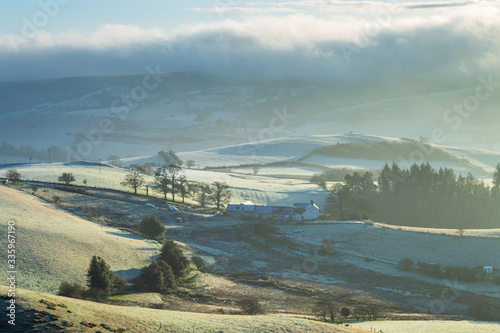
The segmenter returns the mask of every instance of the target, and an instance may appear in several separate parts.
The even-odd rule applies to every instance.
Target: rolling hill
[[[7,325],[6,321],[2,321],[0,328],[7,329],[11,332],[38,332],[43,329],[50,329],[57,332],[80,332],[84,331],[119,332],[170,332],[174,333],[189,332],[277,332],[300,333],[305,332],[360,333],[368,331],[324,323],[285,315],[279,316],[272,315],[250,316],[183,312],[111,305],[62,297],[34,291],[19,289],[16,295],[17,315],[15,328]],[[4,296],[9,288],[0,285],[0,291]],[[6,301],[2,298],[2,305]]]
[[[1,204],[0,219],[5,226],[8,221],[14,221],[16,229],[16,247],[18,275],[18,286],[22,288],[55,293],[63,280],[84,285],[86,280],[86,271],[93,255],[99,255],[108,262],[115,273],[128,279],[137,276],[141,268],[151,261],[158,251],[157,243],[120,230],[104,227],[70,214],[32,196],[0,185],[0,200]],[[1,228],[0,235],[6,239],[7,228]],[[6,260],[6,252],[2,254],[2,260]],[[7,271],[2,271],[4,278]]]

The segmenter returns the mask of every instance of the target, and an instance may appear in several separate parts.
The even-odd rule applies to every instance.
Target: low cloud
[[[110,75],[144,73],[145,67],[159,64],[162,71],[203,71],[235,76],[281,77],[286,76],[329,79],[333,81],[372,81],[410,76],[433,78],[448,78],[475,77],[476,73],[500,71],[500,30],[499,11],[497,7],[476,6],[463,11],[458,10],[448,15],[439,14],[415,16],[400,15],[396,12],[382,11],[369,17],[343,16],[329,19],[300,14],[287,15],[282,17],[262,16],[252,17],[240,22],[227,19],[222,21],[181,27],[168,33],[155,29],[143,29],[134,26],[106,25],[91,34],[71,32],[56,36],[41,31],[16,47],[11,44],[11,36],[0,36],[0,67],[2,80],[10,80],[82,75]]]

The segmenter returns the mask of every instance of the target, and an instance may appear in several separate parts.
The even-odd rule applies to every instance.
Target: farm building
[[[256,206],[254,212],[254,217],[257,219],[267,219],[282,220],[286,220],[290,219],[293,213],[293,207],[289,206]]]
[[[225,211],[226,215],[241,217],[246,216],[253,216],[256,205],[251,202],[247,201],[238,205],[239,204],[228,204]]]
[[[290,220],[296,221],[309,220],[314,220],[318,218],[319,214],[319,208],[311,199],[311,203],[295,203],[294,206],[262,206],[256,205],[251,202],[246,202],[238,204],[229,204],[226,209],[225,214],[229,216],[244,217],[253,217],[256,219]]]
[[[489,274],[493,273],[493,267],[491,266],[484,266],[483,268],[483,272]]]
[[[314,220],[318,218],[319,216],[319,208],[311,199],[310,203],[294,203],[294,213],[292,217],[293,219],[298,221],[307,220]]]

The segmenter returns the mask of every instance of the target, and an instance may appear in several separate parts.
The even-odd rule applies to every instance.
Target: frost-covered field
[[[435,263],[444,266],[451,265],[472,268],[476,268],[480,272],[483,266],[500,267],[500,251],[496,251],[500,237],[500,229],[470,230],[464,230],[464,237],[459,236],[458,230],[402,227],[376,223],[372,226],[363,222],[349,221],[345,222],[319,223],[302,226],[304,232],[296,234],[296,240],[309,244],[318,244],[321,239],[330,238],[335,242],[337,250],[345,261],[355,265],[385,274],[397,276],[406,276],[450,287],[450,282],[443,279],[433,278],[413,272],[403,271],[397,268],[399,261],[407,256],[415,262]],[[490,282],[451,282],[454,288],[480,293],[500,298],[500,289]],[[279,228],[288,234],[293,234],[296,226],[280,226]],[[366,257],[374,260],[365,261]]]
[[[237,203],[250,200],[257,204],[291,205],[295,202],[307,202],[313,200],[322,206],[327,194],[325,190],[319,189],[317,185],[311,184],[308,180],[278,178],[262,175],[251,175],[228,172],[220,172],[203,170],[183,169],[188,181],[197,183],[204,182],[209,184],[215,181],[226,182],[230,186],[232,194],[231,202]],[[120,184],[128,173],[127,169],[113,167],[102,164],[100,173],[98,163],[82,162],[62,163],[23,165],[16,166],[23,179],[35,180],[51,182],[57,182],[57,178],[64,172],[72,172],[76,179],[75,184],[82,185],[83,180],[87,178],[87,185],[120,190],[131,191],[131,188],[124,187]],[[11,166],[2,166],[0,171],[2,178]],[[154,185],[154,177],[146,177],[147,184]],[[145,193],[145,186],[139,188],[138,193]]]
[[[0,218],[3,226],[0,230],[0,235],[6,240],[6,229],[5,225],[7,221],[14,221],[16,230],[17,278],[19,287],[35,290],[56,293],[61,282],[67,281],[84,285],[86,281],[85,274],[91,259],[93,255],[99,255],[108,262],[114,272],[126,278],[132,278],[138,275],[140,269],[147,264],[158,251],[157,243],[117,229],[104,227],[65,212],[35,197],[0,185],[0,200],[2,208],[0,212]],[[5,269],[2,273],[2,280],[6,282]],[[2,258],[6,261],[6,252],[2,252]]]
[[[289,165],[291,166],[273,167],[260,167],[258,170],[258,175],[277,176],[292,176],[290,177],[298,176],[309,177],[323,172],[323,170],[318,168],[308,167],[296,165]],[[254,168],[237,168],[232,170],[235,173],[239,173],[248,175],[254,173]]]
[[[374,332],[393,333],[491,333],[500,332],[500,323],[494,322],[459,321],[451,321],[437,320],[435,321],[381,321],[356,323],[352,324],[353,327],[367,330],[374,329]]]
[[[55,163],[27,164],[11,166],[0,166],[0,176],[4,177],[6,171],[12,168],[16,168],[21,173],[22,179],[49,182],[57,182],[58,177],[65,173],[72,173],[76,180],[73,184],[82,185],[84,180],[87,180],[87,186],[99,187],[122,190],[130,190],[130,188],[125,187],[120,184],[124,179],[126,175],[129,171],[127,169],[119,168],[104,164],[99,165],[98,163],[90,162],[73,162],[69,163]],[[151,177],[146,177],[150,183],[154,181]]]
[[[261,175],[245,175],[241,174],[200,170],[185,170],[186,178],[191,181],[212,183],[214,181],[226,182],[231,187],[232,198],[231,202],[237,203],[249,200],[257,204],[286,205],[291,205],[295,202],[307,202],[313,200],[321,205],[323,204],[327,194],[326,190],[319,189],[317,185],[312,184],[308,181],[295,179],[277,178]]]

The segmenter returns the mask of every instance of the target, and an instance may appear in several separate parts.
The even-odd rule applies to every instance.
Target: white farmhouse
[[[300,221],[305,220],[314,220],[318,218],[319,216],[319,208],[311,199],[310,203],[294,203],[294,210],[293,219],[296,220]]]

